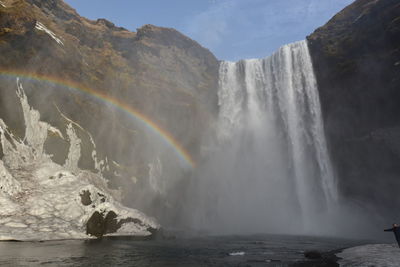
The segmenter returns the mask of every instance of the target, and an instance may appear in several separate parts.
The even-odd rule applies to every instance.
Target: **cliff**
[[[127,194],[131,200],[141,198],[142,205],[150,205],[148,190],[157,192],[158,188],[149,181],[151,164],[160,160],[164,163],[163,175],[179,179],[185,172],[172,167],[180,164],[178,156],[172,152],[179,142],[179,148],[195,161],[200,158],[200,139],[210,128],[217,112],[218,61],[207,49],[173,29],[146,25],[133,33],[104,19],[93,21],[83,18],[61,0],[2,0],[0,7],[0,115],[16,136],[22,138],[24,134],[22,112],[18,107],[15,92],[15,78],[20,77],[31,105],[42,114],[42,120],[64,130],[65,116],[92,134],[100,157],[106,160],[105,174],[115,186],[134,188],[135,194]],[[46,152],[53,155],[53,161],[64,164],[68,147],[65,141],[54,136],[49,138],[45,145]],[[82,135],[82,156],[78,166],[87,169],[94,169],[91,152],[91,141]]]
[[[400,90],[400,3],[396,0],[357,0],[336,15],[325,25],[319,28],[308,37],[310,50],[318,82],[326,132],[341,191],[345,197],[366,202],[376,207],[377,212],[393,218],[400,213],[391,209],[400,204],[398,189],[400,185]]]
[[[201,160],[202,137],[209,136],[218,115],[218,60],[206,49],[174,29],[145,25],[133,33],[104,19],[93,21],[82,17],[61,0],[1,0],[0,5],[0,116],[8,126],[8,130],[21,142],[26,134],[23,115],[15,89],[18,76],[32,107],[40,112],[42,121],[60,129],[60,135],[49,133],[44,146],[45,153],[52,156],[52,160],[61,166],[67,164],[71,140],[64,140],[59,136],[68,136],[66,124],[73,123],[82,146],[78,168],[100,172],[108,178],[111,186],[124,188],[126,202],[153,215],[171,212],[175,208],[165,201],[165,193],[178,191],[186,185],[177,183],[187,174],[187,166]],[[396,0],[357,0],[332,18],[329,22],[307,37],[318,84],[328,144],[337,174],[340,190],[345,198],[368,203],[386,217],[397,216],[390,209],[400,204],[400,198],[397,189],[400,185],[400,90],[400,3]],[[168,196],[175,203],[182,201]],[[167,186],[179,185],[173,190]],[[0,159],[3,153],[0,145]]]

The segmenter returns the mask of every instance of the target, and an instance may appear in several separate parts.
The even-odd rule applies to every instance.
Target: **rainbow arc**
[[[195,162],[191,156],[177,140],[169,132],[158,125],[151,119],[134,108],[118,99],[88,87],[79,84],[72,81],[64,80],[59,78],[19,71],[0,70],[0,76],[11,78],[19,78],[23,80],[37,81],[47,83],[61,87],[66,88],[83,93],[113,107],[129,116],[133,120],[139,123],[153,134],[162,140],[165,145],[173,150],[180,161],[193,168],[196,166]]]

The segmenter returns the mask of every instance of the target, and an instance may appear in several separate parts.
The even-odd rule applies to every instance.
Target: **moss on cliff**
[[[321,102],[325,123],[325,127],[334,161],[337,167],[339,180],[342,190],[347,197],[366,200],[379,207],[380,212],[396,216],[387,210],[394,205],[400,205],[400,199],[396,189],[400,186],[400,167],[398,163],[400,160],[400,132],[394,130],[400,127],[400,3],[396,0],[357,0],[332,18],[327,24],[317,30],[308,37],[310,49],[319,86]],[[387,134],[395,132],[399,134]]]
[[[145,25],[135,33],[119,27],[104,19],[93,21],[81,17],[71,8],[61,0],[4,0],[6,8],[0,7],[0,70],[9,70],[16,73],[32,73],[62,81],[72,81],[84,88],[91,88],[102,94],[115,98],[136,110],[170,133],[196,159],[200,159],[200,142],[202,134],[209,130],[217,111],[218,61],[207,49],[173,29]],[[81,92],[52,83],[25,79],[24,86],[31,104],[43,114],[45,120],[58,127],[64,123],[55,105],[68,117],[88,129],[98,145],[97,149],[101,157],[107,155],[110,163],[113,160],[126,167],[123,176],[129,178],[135,175],[140,181],[148,177],[148,164],[158,156],[165,157],[167,162],[172,159],[170,154],[154,148],[154,144],[160,141],[154,136],[149,136],[144,126],[122,112]],[[15,108],[15,82],[12,77],[0,75],[0,116],[17,132],[23,135],[21,111]],[[37,22],[41,23],[64,43],[57,43],[47,32],[34,29]],[[91,157],[91,145],[86,145],[84,140],[82,154]],[[113,181],[118,181],[111,170],[109,174]],[[170,174],[175,176],[184,175],[175,171]],[[56,142],[49,142],[49,146],[56,146]],[[57,151],[57,148],[48,147],[50,151]],[[165,167],[165,176],[169,172]],[[140,197],[134,193],[133,198]],[[135,187],[133,183],[127,187]]]

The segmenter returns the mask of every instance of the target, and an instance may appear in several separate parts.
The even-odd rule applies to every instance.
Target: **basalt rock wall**
[[[396,0],[357,0],[332,18],[327,24],[319,28],[308,37],[310,50],[318,82],[326,132],[341,191],[346,198],[369,203],[374,211],[395,218],[400,215],[398,210],[392,210],[400,205],[400,196],[397,191],[400,186],[400,25],[400,2]]]
[[[217,112],[218,60],[206,49],[174,29],[145,25],[133,33],[104,19],[94,21],[81,17],[74,10],[61,0],[2,0],[0,7],[0,115],[16,135],[22,137],[24,133],[22,113],[18,107],[15,92],[16,78],[20,77],[32,106],[40,111],[43,120],[61,128],[64,122],[62,115],[82,126],[93,135],[101,157],[108,157],[108,175],[112,181],[124,180],[121,184],[133,187],[132,181],[148,187],[149,163],[160,157],[164,164],[164,172],[168,175],[168,166],[177,165],[177,157],[170,148],[163,146],[159,136],[152,134],[143,118],[169,133],[195,161],[199,159],[201,138],[210,129]],[[68,147],[64,141],[56,138],[48,140],[47,149],[61,165]],[[92,169],[90,141],[87,137],[82,144],[83,149],[80,167]],[[122,111],[121,106],[126,110],[134,110],[135,115]],[[113,99],[113,104],[100,99]],[[177,177],[183,173],[174,173]]]

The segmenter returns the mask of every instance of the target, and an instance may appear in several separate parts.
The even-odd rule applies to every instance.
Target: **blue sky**
[[[118,25],[133,31],[145,24],[153,24],[159,26],[175,28],[212,51],[218,59],[235,61],[246,58],[261,58],[269,55],[282,45],[303,39],[318,27],[323,25],[335,14],[354,0],[111,0],[64,0],[82,15],[91,19],[105,18]]]

